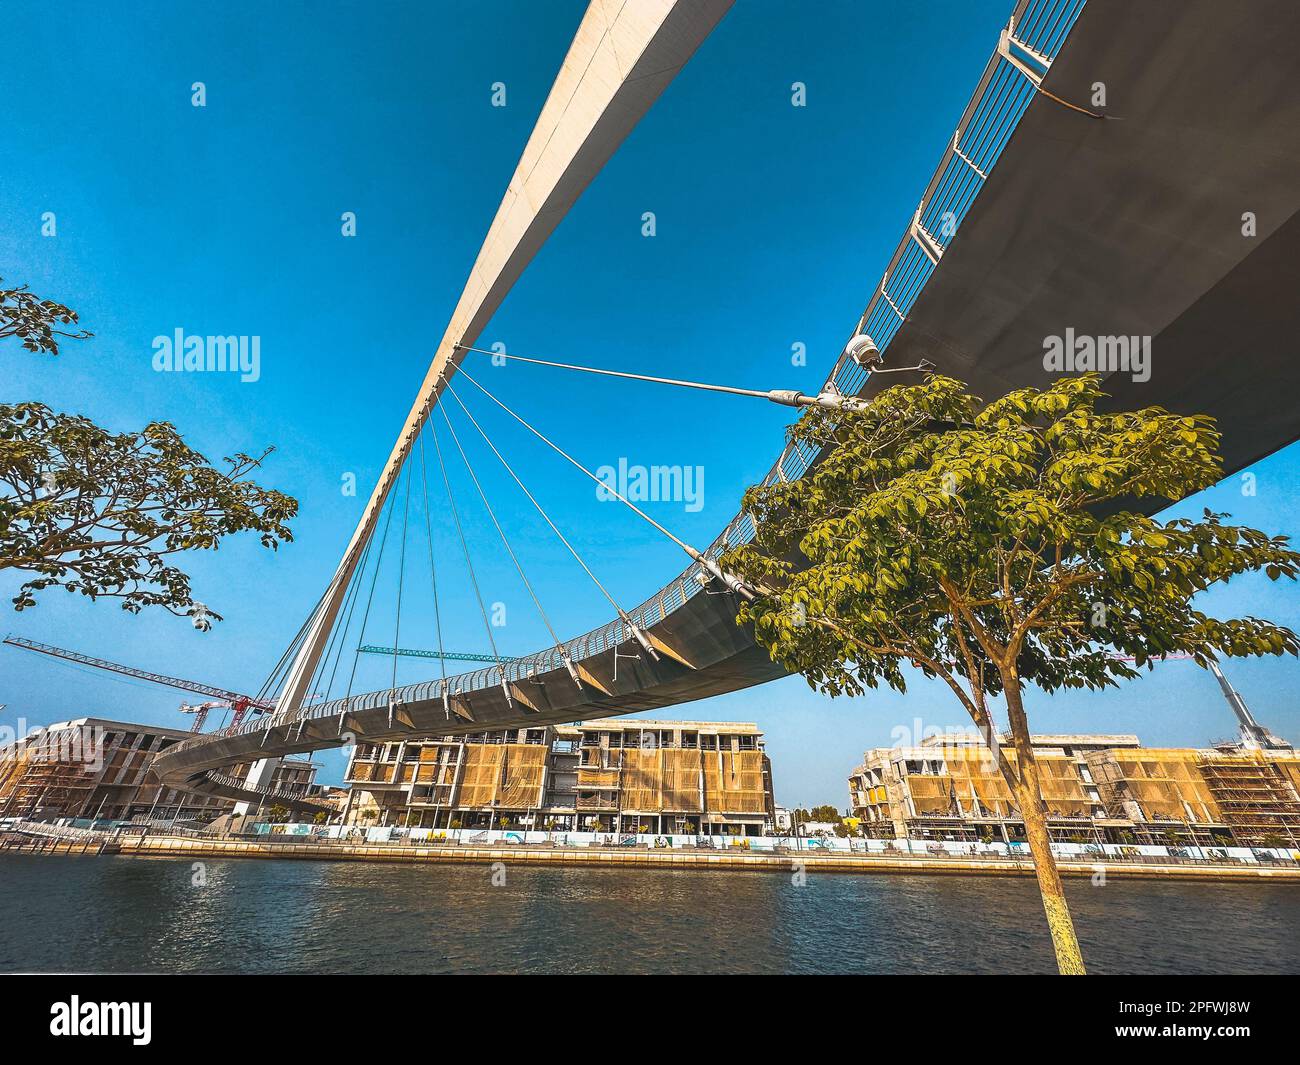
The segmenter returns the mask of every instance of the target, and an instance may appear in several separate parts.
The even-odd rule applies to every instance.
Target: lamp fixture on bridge
[[[863,333],[856,335],[847,343],[842,356],[851,359],[860,366],[869,370],[882,364],[882,355],[876,343],[868,334]]]
[[[883,355],[878,346],[868,334],[862,333],[854,336],[845,347],[841,360],[850,359],[873,375],[885,373],[912,372],[927,372],[936,368],[934,363],[923,357],[916,366],[906,367],[883,368]]]

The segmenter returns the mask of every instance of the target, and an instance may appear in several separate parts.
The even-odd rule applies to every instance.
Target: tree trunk
[[[1052,852],[1045,805],[1042,798],[1039,769],[1031,744],[1027,720],[1021,699],[1018,677],[1012,676],[1005,687],[1012,733],[1017,755],[1017,766],[1020,783],[1016,796],[1025,828],[1060,973],[1064,975],[1086,975],[1084,963],[1064,892],[1062,880]]]

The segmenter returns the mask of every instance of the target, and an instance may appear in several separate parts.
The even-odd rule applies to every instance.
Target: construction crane
[[[181,706],[182,712],[196,712],[196,719],[192,731],[199,731],[206,720],[207,711],[217,706],[228,706],[232,712],[230,728],[238,726],[249,712],[268,713],[274,709],[274,702],[235,692],[199,682],[143,670],[19,637],[7,637],[3,642],[9,645],[47,655],[55,658],[210,697],[213,701],[194,707]]]
[[[194,720],[191,731],[195,733],[201,732],[211,709],[232,709],[231,704],[225,701],[215,700],[197,704],[190,704],[182,703],[179,707],[179,712],[193,714]],[[242,722],[242,714],[239,721],[232,721],[232,725]]]
[[[1291,744],[1273,734],[1265,727],[1259,724],[1237,691],[1233,688],[1215,659],[1211,658],[1208,667],[1217,680],[1226,700],[1238,721],[1241,748],[1252,750],[1288,751],[1293,749]],[[1192,660],[1193,656],[1185,654],[1160,655],[1159,660]],[[1134,656],[1114,656],[1115,658],[1126,661],[1135,661]]]
[[[357,648],[360,653],[390,656],[403,656],[425,658],[438,658],[449,661],[457,661],[495,663],[498,659],[489,655],[458,652],[445,652],[430,650],[397,648],[368,645],[362,645]]]
[[[1292,745],[1271,733],[1267,728],[1259,724],[1241,697],[1232,686],[1216,662],[1211,659],[1209,667],[1217,679],[1225,697],[1238,719],[1242,746],[1247,749],[1258,750],[1286,751],[1291,749]]]

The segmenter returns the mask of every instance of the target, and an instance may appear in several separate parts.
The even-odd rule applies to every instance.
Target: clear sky
[[[190,562],[197,597],[226,617],[207,635],[162,612],[130,617],[113,603],[45,592],[37,608],[2,619],[0,629],[147,668],[255,692],[325,586],[390,448],[585,6],[579,2],[113,4],[21,1],[5,6],[8,52],[0,76],[7,146],[0,172],[0,276],[75,307],[96,337],[49,360],[8,345],[0,355],[3,400],[37,399],[122,431],[167,418],[208,458],[276,445],[260,479],[301,499],[295,542],[273,554],[238,539]],[[748,0],[730,13],[569,214],[481,337],[513,352],[762,388],[817,390],[878,279],[995,44],[1011,0],[794,4]],[[789,411],[759,402],[522,367],[470,363],[498,393],[588,464],[702,467],[703,501],[650,504],[654,517],[703,548],[776,456]],[[891,743],[901,729],[963,726],[949,694],[919,680],[907,694],[829,701],[796,678],[653,715],[757,721],[767,732],[779,802],[846,804],[845,778],[865,747]],[[684,566],[681,553],[480,403],[475,412],[614,595],[632,607]],[[1172,662],[1117,692],[1034,697],[1029,706],[1036,731],[1136,731],[1149,744],[1202,745],[1235,729],[1213,679],[1189,663]],[[0,725],[37,724],[88,714],[179,725],[183,695],[0,648]],[[567,637],[607,621],[611,610],[459,418],[455,424],[557,630]],[[451,469],[485,599],[505,606],[506,625],[493,631],[503,655],[534,651],[550,642],[463,471]],[[1217,508],[1274,533],[1298,531],[1296,448],[1258,464],[1253,497],[1236,477],[1178,509]],[[154,372],[152,338],[174,333],[259,336],[261,378]],[[483,653],[487,642],[445,507],[432,514],[447,648]],[[1300,741],[1295,661],[1233,661],[1229,674],[1263,722]],[[1256,613],[1300,628],[1296,592],[1246,578],[1208,598],[1216,613]],[[426,540],[411,533],[401,641],[433,647]],[[396,567],[381,572],[368,642],[392,643]],[[384,661],[365,661],[355,689],[387,686]],[[437,674],[430,662],[403,662],[399,683]],[[341,756],[326,752],[324,780],[339,780]],[[807,84],[807,107],[790,106],[793,82]],[[356,212],[356,237],[341,235],[342,213]],[[191,106],[193,83],[205,83],[206,107]],[[793,344],[807,345],[807,366],[791,365]],[[44,213],[54,212],[58,235],[42,236]],[[496,82],[506,85],[506,107],[491,106]],[[642,236],[644,212],[655,213],[656,235]]]

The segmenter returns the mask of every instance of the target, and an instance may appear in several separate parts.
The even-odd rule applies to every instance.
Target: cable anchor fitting
[[[753,587],[741,579],[721,568],[716,561],[696,551],[694,558],[701,565],[703,572],[696,577],[705,579],[699,582],[704,585],[708,579],[705,574],[721,582],[727,589],[748,601],[752,601],[758,594]]]
[[[818,407],[826,410],[839,411],[858,411],[865,408],[865,402],[855,397],[848,397],[837,391],[827,390],[815,396],[809,396],[797,390],[772,390],[767,395],[769,400],[778,404],[793,407]]]
[[[632,633],[633,637],[640,646],[654,661],[658,661],[660,656],[645,633],[631,618],[627,613],[620,609],[619,614],[622,621]]]

